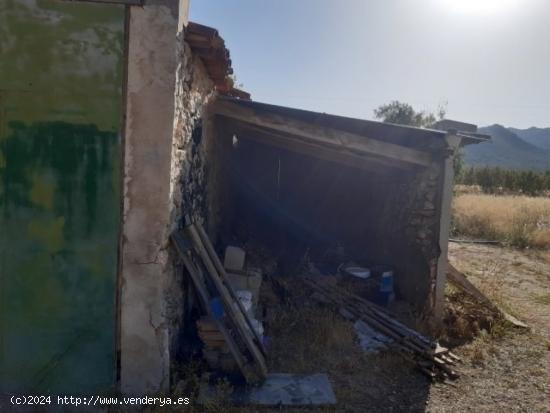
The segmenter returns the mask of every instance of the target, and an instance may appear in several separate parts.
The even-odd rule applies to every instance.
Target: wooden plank
[[[217,323],[212,319],[208,317],[204,317],[196,321],[198,329],[202,331],[217,331]]]
[[[205,348],[221,352],[228,347],[225,341],[226,340],[220,341],[214,341],[208,340],[210,341],[203,341],[205,346]]]
[[[417,365],[418,368],[426,374],[428,370],[426,366],[431,367],[435,366],[442,370],[443,374],[448,376],[453,379],[457,378],[458,374],[447,365],[445,360],[435,357],[424,349],[420,348],[407,340],[410,337],[402,337],[396,332],[380,323],[380,321],[370,316],[360,312],[356,312],[356,317],[362,320],[384,334],[394,339],[393,347],[398,349],[401,356]],[[337,306],[342,304],[328,295],[324,301],[331,301]],[[348,308],[347,310],[352,314],[356,311]]]
[[[191,234],[192,238],[199,247],[201,257],[214,281],[223,301],[227,300],[226,304],[236,316],[236,321],[244,332],[250,332],[256,342],[255,343],[264,355],[263,347],[261,340],[253,326],[242,304],[238,299],[230,284],[227,281],[227,275],[204,230],[200,224],[192,224],[187,227]],[[237,304],[240,312],[233,310],[233,303]],[[243,326],[239,325],[244,322]]]
[[[437,345],[432,346],[428,340],[415,331],[403,325],[395,319],[395,323],[388,323],[388,316],[383,312],[375,312],[376,306],[367,306],[351,302],[345,298],[343,292],[333,286],[322,285],[304,276],[305,283],[316,292],[310,296],[322,303],[330,303],[341,312],[344,307],[347,318],[362,320],[387,336],[394,339],[393,347],[398,349],[406,359],[409,355],[415,357],[415,363],[422,367],[434,365],[441,370],[441,375],[447,376],[454,379],[459,375],[450,367],[460,360],[445,348]]]
[[[330,148],[324,145],[295,139],[276,131],[263,128],[251,124],[239,123],[231,120],[228,125],[239,137],[256,141],[263,144],[272,146],[311,157],[361,169],[380,174],[386,173],[383,168],[389,167],[400,170],[410,170],[413,165],[409,164],[392,161],[388,159],[369,155],[362,155],[344,148]]]
[[[253,332],[248,329],[243,313],[234,305],[235,301],[231,297],[210,259],[208,254],[195,227],[192,223],[185,228],[186,232],[189,236],[194,246],[197,253],[200,257],[207,270],[209,276],[219,294],[225,310],[229,318],[235,326],[240,336],[243,340],[254,361],[258,367],[258,375],[264,379],[267,375],[267,366],[263,354],[256,345],[252,336]]]
[[[205,332],[207,331],[199,331],[199,336],[202,340],[207,341],[220,341],[224,340],[224,338],[223,334],[219,331]]]
[[[104,3],[119,4],[134,6],[140,6],[143,4],[143,0],[67,0],[65,1],[82,2]]]
[[[470,282],[464,274],[460,272],[450,263],[448,263],[447,274],[448,280],[454,285],[458,287],[465,292],[471,295],[475,298],[482,303],[484,303],[490,307],[496,309],[496,306],[482,293]]]
[[[469,294],[480,302],[486,305],[495,311],[500,312],[507,321],[516,327],[525,329],[529,328],[529,326],[500,308],[487,297],[473,284],[468,280],[466,276],[455,268],[452,264],[448,263],[447,274],[448,281],[463,291]]]
[[[407,339],[412,347],[427,354],[432,352],[429,340],[413,330],[404,325],[391,316],[383,309],[375,304],[361,298],[353,294],[340,289],[318,283],[307,277],[303,278],[309,286],[329,296],[339,298],[342,304],[349,308],[354,309],[359,312],[362,316],[367,316],[375,319],[376,322],[393,331],[399,334],[402,339]],[[357,303],[352,302],[356,299]]]
[[[296,138],[325,145],[334,148],[343,148],[361,154],[369,154],[417,165],[428,166],[433,162],[430,154],[414,149],[336,129],[313,124],[296,119],[266,112],[259,113],[253,109],[228,100],[217,100],[212,109],[215,114],[285,133],[291,135]]]
[[[430,363],[430,366],[433,366],[433,358],[423,351],[416,348],[411,349],[406,346],[411,344],[403,340],[403,337],[398,334],[394,331],[385,327],[375,319],[367,315],[361,313],[353,309],[346,308],[346,311],[355,315],[355,318],[360,319],[386,335],[394,339],[394,341],[391,345],[399,350],[399,354],[404,358],[412,362],[418,366],[420,370],[426,373],[425,368],[422,363]],[[323,302],[331,302],[336,306],[341,305],[341,303],[326,293],[320,293],[325,295]],[[417,360],[414,356],[420,354],[424,359]]]
[[[257,345],[265,358],[266,352],[261,339],[253,325],[243,305],[236,295],[231,285],[228,281],[228,276],[207,235],[203,227],[198,222],[193,225],[195,226],[203,244],[206,248],[207,252],[212,260],[213,263],[220,276],[222,282],[227,289],[233,301],[236,302],[244,317],[244,319],[249,329],[251,330]]]
[[[188,255],[188,246],[182,235],[177,232],[172,234],[171,239],[191,278],[197,292],[204,311],[215,321],[219,330],[223,335],[229,349],[244,376],[248,380],[255,381],[257,376],[248,368],[244,357],[241,353],[231,335],[221,320],[216,319],[212,313],[210,306],[210,297],[199,273],[199,269],[195,265]]]

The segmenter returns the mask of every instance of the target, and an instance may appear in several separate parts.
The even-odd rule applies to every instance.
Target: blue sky
[[[235,74],[254,100],[348,116],[372,119],[374,107],[395,99],[407,102],[422,110],[435,110],[440,103],[448,102],[448,118],[484,125],[496,123],[522,128],[531,126],[550,127],[550,0],[191,0],[190,20],[217,28],[230,50]]]

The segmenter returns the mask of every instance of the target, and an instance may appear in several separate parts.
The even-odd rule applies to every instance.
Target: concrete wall
[[[167,389],[169,385],[170,357],[169,321],[166,310],[165,291],[170,282],[172,271],[167,249],[168,237],[171,225],[171,168],[174,121],[174,103],[177,62],[177,36],[180,14],[177,0],[150,0],[142,7],[131,7],[129,18],[129,34],[127,80],[125,139],[123,224],[121,246],[119,343],[120,347],[120,387],[122,392],[134,394],[149,394]]]

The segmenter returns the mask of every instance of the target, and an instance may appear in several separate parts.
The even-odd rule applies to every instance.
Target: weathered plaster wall
[[[183,312],[182,269],[176,266],[177,261],[169,247],[169,234],[179,226],[185,214],[202,221],[206,213],[206,148],[201,119],[204,107],[214,92],[214,86],[200,60],[185,42],[182,21],[187,19],[187,1],[182,1],[178,10],[177,1],[152,0],[144,8],[131,8],[128,74],[127,119],[125,152],[125,189],[122,251],[120,348],[121,352],[121,390],[128,393],[144,394],[166,390],[170,384],[170,367],[178,353]]]
[[[440,327],[444,316],[445,290],[447,276],[448,262],[448,246],[450,233],[451,219],[451,208],[454,186],[454,157],[461,143],[461,138],[452,134],[447,134],[446,139],[448,146],[447,156],[443,164],[442,176],[440,180],[440,192],[441,202],[439,236],[439,245],[440,253],[437,263],[437,269],[434,295],[433,318],[435,322],[435,327]]]
[[[170,263],[167,251],[167,242],[170,226],[170,175],[174,114],[174,90],[176,78],[176,41],[179,13],[177,1],[149,1],[142,7],[130,7],[127,81],[125,143],[123,225],[121,245],[120,307],[120,387],[123,392],[133,394],[151,394],[167,388],[169,384],[170,349],[169,344],[169,329],[164,294],[169,281]]]

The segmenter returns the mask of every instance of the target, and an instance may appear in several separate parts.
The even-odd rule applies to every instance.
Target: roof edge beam
[[[72,2],[83,2],[100,3],[121,4],[133,6],[142,6],[144,0],[65,0],[63,1]]]
[[[318,125],[271,113],[258,113],[253,109],[244,106],[237,103],[224,100],[217,100],[212,106],[213,113],[232,119],[291,135],[301,140],[334,148],[344,149],[360,155],[374,155],[394,160],[422,166],[429,166],[432,162],[431,154],[414,149],[378,140],[328,127]]]
[[[408,170],[414,167],[407,165],[392,163],[385,159],[368,155],[359,155],[353,152],[337,150],[312,142],[311,143],[295,139],[291,136],[285,135],[276,131],[263,129],[263,128],[241,122],[239,125],[233,121],[229,121],[232,122],[224,125],[230,130],[236,133],[239,138],[247,139],[307,156],[348,166],[366,170],[373,172],[381,173],[380,167],[388,167],[399,170]]]

